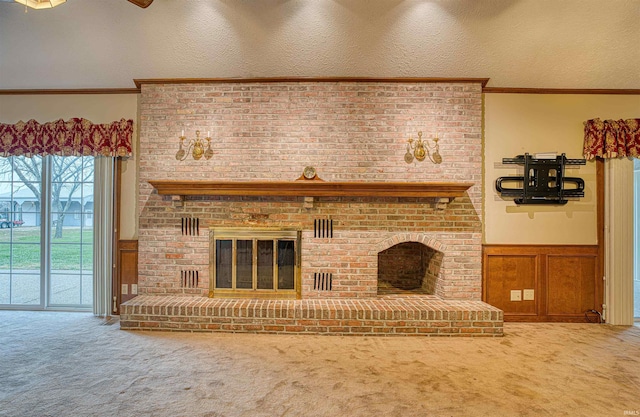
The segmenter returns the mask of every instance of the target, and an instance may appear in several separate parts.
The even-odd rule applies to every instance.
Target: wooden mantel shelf
[[[423,182],[329,182],[313,180],[281,181],[188,181],[159,180],[148,182],[162,195],[185,196],[283,196],[328,197],[342,196],[355,197],[422,197],[448,199],[462,196],[474,183]]]

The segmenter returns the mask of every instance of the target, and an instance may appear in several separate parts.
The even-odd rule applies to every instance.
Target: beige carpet
[[[579,324],[505,324],[504,338],[394,338],[128,332],[86,314],[70,313],[0,311],[0,416],[440,416],[619,416],[640,414],[640,328]]]

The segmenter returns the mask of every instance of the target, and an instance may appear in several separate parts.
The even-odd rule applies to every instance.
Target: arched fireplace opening
[[[403,242],[395,245],[378,253],[378,295],[388,295],[393,294],[414,295],[435,295],[443,257],[443,253],[418,242]]]

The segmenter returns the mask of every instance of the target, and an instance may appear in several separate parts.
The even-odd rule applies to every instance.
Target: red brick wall
[[[204,295],[208,292],[209,241],[207,228],[218,226],[293,226],[303,230],[302,253],[302,298],[327,297],[372,297],[377,292],[377,253],[403,241],[418,241],[444,253],[436,294],[446,298],[481,299],[481,84],[453,83],[284,82],[272,83],[143,85],[140,103],[140,160],[139,289],[140,293]],[[191,198],[182,205],[157,195],[147,181],[166,179],[199,180],[296,180],[306,165],[315,166],[320,177],[327,181],[445,181],[474,183],[465,197],[456,199],[443,210],[433,208],[429,199],[315,198],[313,208],[304,208],[303,197],[233,197]],[[405,164],[406,138],[415,137],[420,129],[430,138],[438,133],[443,161],[439,166],[428,162]],[[211,160],[175,160],[179,134],[183,128],[188,137],[195,137],[195,130],[211,133],[216,154]],[[334,220],[334,238],[313,238],[314,219],[329,217]],[[181,236],[181,217],[200,217],[201,236]],[[333,273],[333,291],[313,291],[314,272]],[[199,270],[199,288],[181,288],[180,270]]]

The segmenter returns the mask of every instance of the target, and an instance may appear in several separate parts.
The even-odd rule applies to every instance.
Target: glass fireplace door
[[[267,298],[300,298],[300,262],[299,258],[300,232],[295,230],[230,228],[218,229],[214,228],[210,234],[211,238],[210,272],[211,278],[210,297]]]

